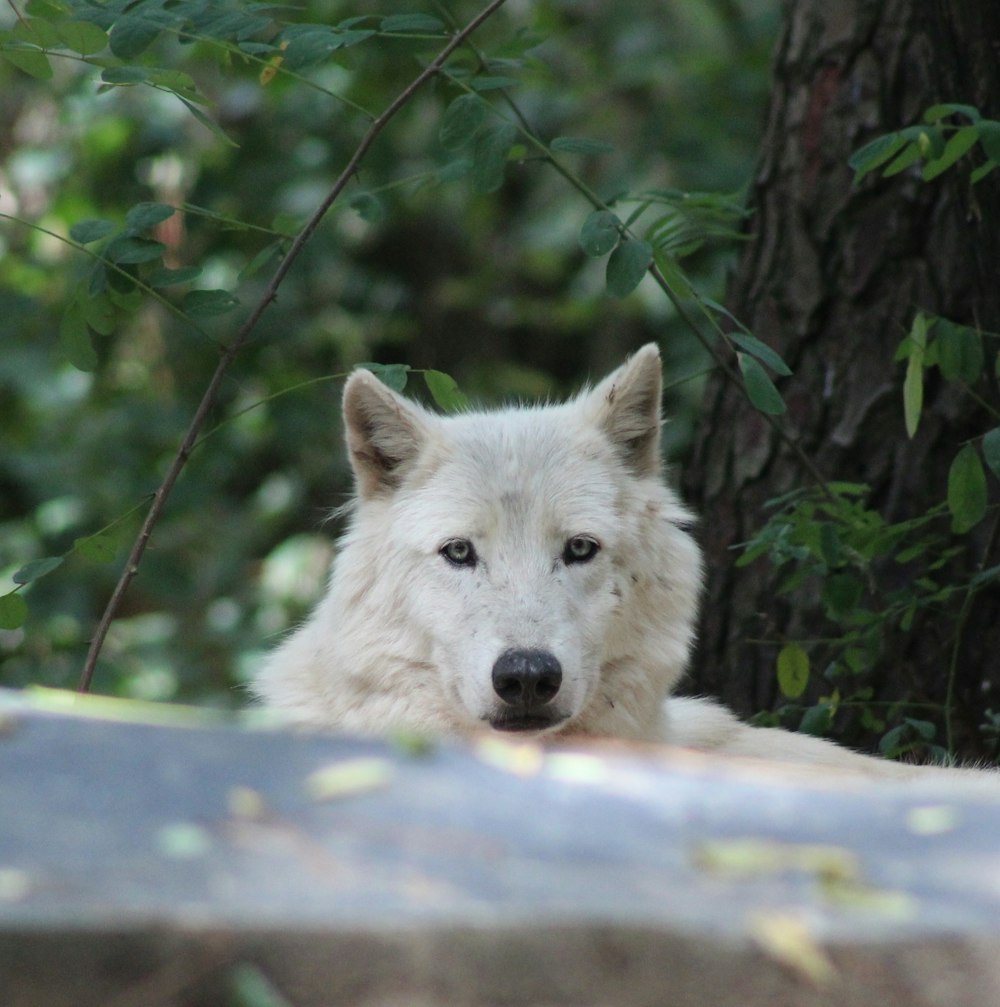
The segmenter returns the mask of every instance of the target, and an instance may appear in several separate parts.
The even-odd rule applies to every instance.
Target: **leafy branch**
[[[667,201],[663,194],[633,198],[640,206],[622,223],[611,207],[556,155],[560,152],[595,154],[607,152],[607,145],[582,138],[558,137],[549,143],[539,136],[505,86],[497,89],[512,118],[501,116],[502,126],[492,130],[482,127],[486,110],[501,114],[483,98],[474,78],[470,82],[450,72],[449,80],[465,92],[451,103],[442,122],[441,141],[455,150],[474,143],[474,166],[478,162],[480,187],[488,190],[501,184],[503,165],[518,134],[537,151],[539,159],[550,166],[590,203],[593,211],[581,227],[580,245],[587,254],[595,258],[610,254],[606,273],[608,291],[619,298],[628,295],[647,273],[668,298],[681,321],[703,347],[725,377],[756,409],[777,437],[794,455],[822,493],[831,498],[824,474],[777,418],[785,412],[787,406],[762,365],[785,377],[792,373],[778,353],[756,338],[723,307],[698,292],[688,280],[668,247],[638,238],[633,229],[641,213],[655,201]],[[694,301],[717,336],[715,341],[707,337],[683,304],[684,295]],[[740,331],[727,332],[715,316],[725,315]],[[472,45],[480,71],[488,70],[488,60]],[[650,238],[664,231],[662,218],[650,227]],[[720,348],[720,342],[734,354],[737,364]],[[674,194],[675,201],[686,194]]]
[[[78,686],[79,692],[89,691],[95,669],[108,632],[128,588],[137,573],[152,534],[174,486],[185,465],[214,405],[224,378],[232,364],[246,344],[267,308],[276,298],[278,289],[292,266],[328,211],[353,178],[370,147],[393,118],[406,106],[425,83],[440,72],[450,55],[504,4],[506,0],[492,0],[463,28],[456,32],[436,56],[369,126],[353,154],[330,190],[292,242],[254,308],[220,358],[179,447],[159,487],[127,559],[122,573],[99,621],[90,645]]]

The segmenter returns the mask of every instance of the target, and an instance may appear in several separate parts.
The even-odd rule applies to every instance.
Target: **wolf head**
[[[662,701],[682,673],[690,646],[700,577],[700,554],[684,528],[690,517],[662,481],[660,454],[661,368],[657,348],[649,344],[593,389],[564,404],[439,416],[392,392],[367,371],[355,372],[344,391],[344,426],[358,493],[351,525],[336,557],[329,592],[309,621],[277,651],[257,684],[270,703],[288,708],[306,720],[376,733],[403,727],[455,735],[479,728],[518,732],[654,737],[659,734]]]

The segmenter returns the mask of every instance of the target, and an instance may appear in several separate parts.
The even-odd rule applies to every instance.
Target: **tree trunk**
[[[924,415],[913,441],[905,433],[901,390],[905,366],[893,358],[918,309],[993,332],[1000,332],[1000,171],[972,188],[962,165],[925,184],[916,170],[888,179],[870,176],[854,187],[848,156],[872,137],[919,122],[924,109],[943,100],[977,105],[985,117],[1000,118],[1000,5],[954,0],[800,0],[789,5],[775,61],[773,87],[760,163],[751,194],[753,235],[732,278],[727,305],[753,332],[781,354],[795,374],[778,383],[789,409],[780,422],[828,478],[870,485],[869,503],[891,522],[914,516],[945,499],[949,466],[963,442],[997,425],[972,398],[928,371]],[[780,595],[780,577],[766,559],[735,569],[733,545],[746,541],[767,519],[766,501],[810,482],[793,455],[743,397],[720,378],[710,382],[691,466],[686,473],[687,496],[700,509],[709,576],[691,691],[715,694],[744,714],[773,707],[778,697],[774,662],[781,643],[828,634],[814,591]],[[945,697],[957,613],[953,609],[920,616],[909,632],[894,631],[885,636],[873,697],[941,704]],[[995,586],[977,596],[964,624],[955,708],[967,711],[965,741],[975,740],[976,715],[1000,699],[988,691],[1000,685],[1000,593]],[[965,571],[1000,562],[989,555],[994,512],[963,540]],[[989,384],[976,389],[996,402],[996,340],[986,339]]]

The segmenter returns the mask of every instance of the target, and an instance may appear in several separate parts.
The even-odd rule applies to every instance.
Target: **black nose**
[[[554,699],[561,687],[562,673],[561,665],[555,656],[545,651],[529,649],[511,649],[504,652],[496,661],[491,672],[494,690],[501,700],[508,706],[527,711],[543,707]]]

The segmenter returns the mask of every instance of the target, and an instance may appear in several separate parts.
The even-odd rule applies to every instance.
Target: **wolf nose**
[[[558,694],[562,679],[561,665],[555,656],[548,652],[540,650],[510,649],[501,654],[493,666],[492,677],[494,691],[506,705],[527,710],[545,706]]]

